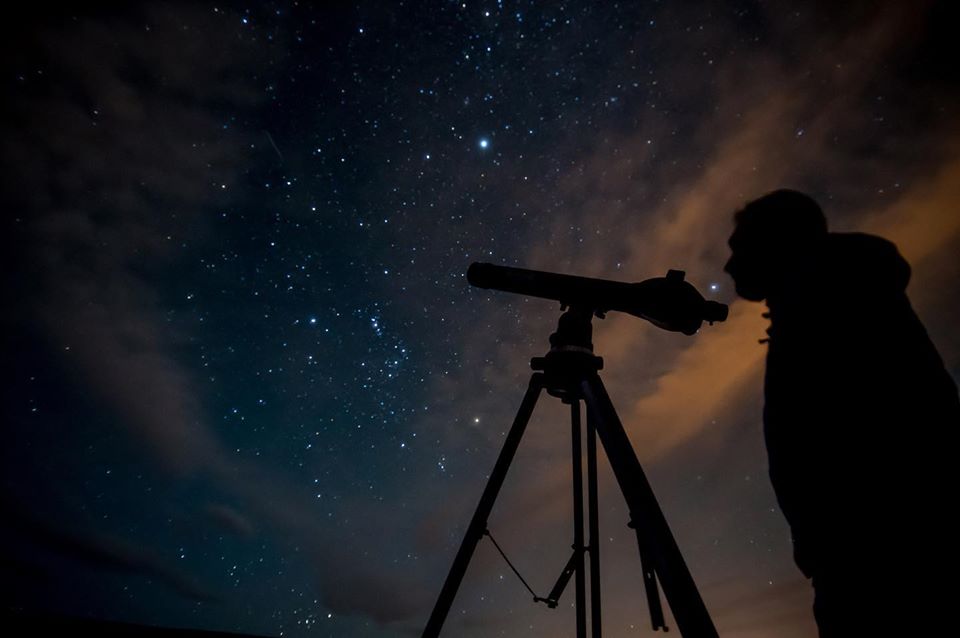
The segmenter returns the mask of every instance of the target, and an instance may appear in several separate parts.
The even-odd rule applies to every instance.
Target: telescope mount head
[[[578,382],[586,373],[599,371],[603,366],[602,358],[594,355],[592,340],[592,319],[597,311],[581,306],[571,306],[559,317],[557,330],[549,336],[550,350],[545,356],[531,359],[531,369],[545,373],[545,387],[548,393],[568,403],[581,399]]]

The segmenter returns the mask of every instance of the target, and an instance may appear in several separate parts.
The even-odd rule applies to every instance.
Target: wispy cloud
[[[388,571],[379,569],[372,558],[342,555],[336,532],[314,515],[307,499],[276,471],[230,454],[205,404],[198,369],[181,358],[190,337],[182,321],[171,321],[166,281],[194,246],[209,238],[212,219],[234,202],[255,146],[263,147],[261,130],[223,126],[236,113],[255,113],[263,94],[251,76],[260,65],[252,44],[235,36],[239,15],[155,4],[112,19],[85,18],[38,33],[29,43],[44,61],[41,76],[27,76],[5,108],[9,122],[2,144],[4,190],[10,195],[12,231],[4,240],[10,267],[4,274],[17,301],[4,319],[9,334],[32,333],[53,352],[69,378],[111,415],[104,420],[121,428],[126,444],[141,451],[170,481],[210,481],[236,505],[201,503],[187,517],[199,525],[213,523],[247,540],[266,530],[305,548],[317,572],[317,587],[330,610],[388,621],[404,616],[409,605],[396,595],[368,596]],[[34,540],[52,551],[86,559],[87,564],[152,575],[189,597],[206,597],[187,575],[164,567],[160,557],[105,531],[81,532],[47,526]],[[60,427],[85,428],[85,423],[61,423]]]
[[[904,80],[890,74],[888,62],[912,51],[924,26],[925,14],[887,7],[855,30],[839,35],[828,32],[808,43],[801,60],[782,59],[771,50],[758,49],[747,59],[719,68],[714,115],[701,123],[694,148],[676,148],[641,120],[635,133],[604,144],[563,177],[558,198],[578,204],[557,214],[552,227],[541,229],[525,263],[527,267],[627,280],[663,275],[668,268],[682,268],[701,291],[712,281],[728,287],[723,271],[733,212],[754,197],[782,186],[805,189],[821,201],[834,229],[874,232],[894,241],[915,267],[911,294],[921,313],[957,315],[957,305],[949,293],[957,265],[960,200],[956,124],[947,116],[883,139],[883,150],[864,158],[859,148],[879,134],[864,123],[881,81],[889,92],[902,89]],[[719,429],[731,429],[758,417],[765,349],[757,340],[766,336],[762,306],[735,299],[729,291],[719,297],[730,304],[730,319],[691,338],[661,333],[631,317],[612,316],[595,324],[595,349],[606,358],[604,378],[643,464],[681,466],[694,474],[708,471],[691,465],[690,444]],[[544,349],[551,315],[546,301],[523,304],[519,322],[493,302],[494,309],[478,321],[507,338],[496,345],[488,335],[468,335],[465,360],[486,363],[449,385],[490,390],[490,399],[469,397],[470,409],[504,425],[481,435],[468,430],[450,438],[464,445],[488,438],[494,450],[512,414],[495,403],[513,396],[519,402],[524,356]],[[549,452],[534,472],[517,465],[513,491],[501,498],[500,519],[518,533],[524,528],[537,537],[567,520],[568,451],[565,444],[548,442],[564,432],[551,434],[530,433],[524,443]],[[796,611],[772,609],[767,591],[743,590],[733,598],[733,585],[710,591],[708,603],[737,606],[717,616],[723,635],[766,635]],[[669,153],[692,168],[676,183],[667,183]],[[919,141],[938,150],[921,162],[909,150]],[[960,352],[955,339],[942,352],[949,365],[957,367]],[[865,170],[875,184],[890,175],[883,194],[865,187]],[[605,482],[601,501],[620,500],[611,481]],[[532,348],[518,336],[522,330],[545,338]],[[661,144],[660,164],[649,159],[656,144]],[[522,302],[513,298],[502,303],[514,309]]]

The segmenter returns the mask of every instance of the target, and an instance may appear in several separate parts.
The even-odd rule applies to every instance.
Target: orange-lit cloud
[[[844,145],[844,130],[861,115],[859,102],[885,59],[912,42],[922,22],[912,13],[892,9],[845,38],[811,43],[811,54],[802,70],[772,58],[751,61],[746,69],[722,68],[716,119],[702,124],[703,153],[675,184],[665,184],[663,164],[671,160],[655,153],[666,142],[640,118],[634,134],[603,145],[566,174],[559,198],[578,204],[555,215],[553,226],[543,230],[521,266],[624,280],[661,276],[669,268],[681,268],[701,291],[716,280],[723,288],[719,298],[731,304],[729,319],[690,338],[663,332],[632,317],[614,316],[595,322],[595,350],[605,358],[603,377],[642,463],[652,466],[673,464],[695,474],[703,471],[683,456],[687,445],[714,431],[755,419],[754,438],[761,440],[758,404],[762,399],[762,373],[766,348],[757,341],[766,336],[762,305],[738,300],[725,291],[730,282],[722,273],[734,211],[751,199],[776,188],[820,184],[822,190],[811,193],[820,200],[834,230],[874,232],[895,242],[915,269],[910,294],[920,314],[937,314],[942,295],[950,291],[960,249],[960,155],[956,130],[947,122],[937,122],[927,141],[940,150],[927,175],[914,175],[879,198],[856,190],[864,171],[900,172],[887,158],[862,159]],[[737,581],[719,582],[708,567],[704,595],[724,636],[813,636],[809,587],[789,563],[789,540],[782,540],[778,568],[788,579],[768,585],[747,568]],[[473,335],[464,347],[465,359],[485,361],[482,387],[488,394],[473,403],[504,426],[466,437],[496,447],[520,397],[524,358],[545,348],[545,338],[556,313],[546,302],[525,302],[519,319],[491,312],[486,335]],[[569,522],[569,451],[565,439],[532,429],[524,442],[543,455],[535,473],[519,465],[498,506],[503,526],[520,538],[545,536]],[[614,482],[602,476],[601,503],[619,502]],[[942,353],[948,365],[957,366],[960,347],[955,341]],[[740,506],[735,505],[716,525],[733,526]],[[635,548],[616,549],[623,561],[636,561]],[[681,512],[680,529],[693,524],[694,514]],[[532,350],[520,335],[542,335]],[[711,531],[705,526],[697,530],[699,543]],[[753,459],[753,466],[765,471],[765,459]],[[623,628],[631,621],[613,612]],[[765,509],[776,508],[770,491]],[[646,197],[651,190],[664,193],[656,199]],[[725,491],[738,490],[731,477]],[[489,334],[504,335],[497,346]],[[452,390],[464,379],[449,382]]]

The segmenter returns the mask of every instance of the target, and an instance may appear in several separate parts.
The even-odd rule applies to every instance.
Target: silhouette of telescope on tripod
[[[694,286],[685,281],[683,271],[670,270],[665,277],[630,283],[559,274],[476,262],[469,267],[466,278],[474,286],[559,301],[563,309],[556,331],[549,336],[550,350],[545,356],[531,359],[532,376],[520,406],[423,633],[424,638],[438,637],[478,542],[487,535],[536,601],[554,609],[571,578],[575,580],[576,638],[587,638],[587,623],[585,555],[589,553],[590,581],[590,625],[592,638],[602,638],[596,442],[599,438],[630,512],[629,526],[636,535],[652,628],[667,630],[658,587],[659,582],[682,636],[686,638],[717,638],[718,634],[598,373],[604,361],[593,353],[591,320],[611,311],[622,311],[644,319],[663,329],[694,335],[704,322],[725,321],[727,306],[704,299]],[[543,390],[570,406],[574,529],[573,552],[548,596],[537,595],[490,534],[487,522],[510,465],[539,398]],[[586,408],[587,529],[584,524],[584,507],[581,402]]]

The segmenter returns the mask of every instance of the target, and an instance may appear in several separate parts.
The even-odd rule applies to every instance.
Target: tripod
[[[601,638],[601,613],[596,455],[596,439],[598,434],[630,511],[630,526],[636,533],[647,600],[653,628],[667,630],[657,586],[659,580],[682,635],[688,638],[714,638],[718,635],[599,375],[603,360],[593,354],[591,321],[594,314],[592,309],[574,306],[561,315],[557,331],[550,336],[551,351],[545,356],[531,359],[532,376],[516,416],[422,635],[426,638],[438,637],[478,542],[487,533],[487,520],[542,390],[570,405],[573,462],[574,532],[573,554],[547,598],[534,598],[554,608],[571,576],[575,576],[577,638],[586,638],[586,615],[584,553],[590,552],[591,626],[593,638]],[[587,459],[589,546],[584,545],[581,434],[581,400],[587,407]]]

